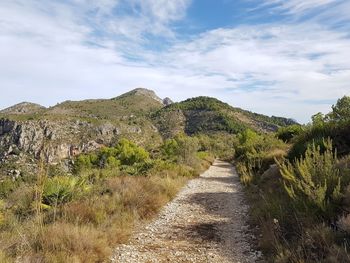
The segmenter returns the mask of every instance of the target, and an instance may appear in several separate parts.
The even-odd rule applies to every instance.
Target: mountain
[[[31,114],[38,113],[44,110],[46,108],[38,104],[27,102],[23,102],[18,104],[17,104],[5,109],[1,110],[0,113],[1,114]]]
[[[224,132],[235,134],[240,132],[248,128],[261,132],[269,132],[276,131],[281,126],[295,124],[296,122],[290,119],[279,117],[269,117],[265,115],[254,113],[237,108],[231,106],[214,98],[206,97],[196,97],[177,103],[170,104],[166,107],[159,110],[154,116],[154,120],[159,130],[164,137],[170,137],[179,132],[184,132],[188,134]]]
[[[234,134],[248,128],[262,132],[268,132],[276,130],[279,126],[283,126],[293,122],[288,119],[266,116],[235,108],[214,98],[202,97],[193,98],[179,103],[174,103],[168,98],[162,100],[151,90],[139,88],[111,99],[100,99],[77,101],[66,101],[49,108],[45,108],[39,105],[30,103],[22,103],[0,111],[0,160],[4,163],[10,161],[21,163],[36,162],[32,157],[44,156],[51,163],[56,163],[81,153],[92,151],[106,145],[114,144],[123,137],[133,140],[147,148],[151,148],[160,144],[164,138],[170,137],[180,132],[184,132],[188,134],[224,132]]]

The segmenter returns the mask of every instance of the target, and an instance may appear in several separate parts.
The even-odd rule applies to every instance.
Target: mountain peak
[[[0,111],[0,113],[13,114],[27,114],[34,113],[40,110],[45,109],[45,107],[41,105],[29,102],[22,102],[9,107],[4,109]]]
[[[118,97],[117,98],[129,96],[134,95],[139,96],[143,96],[151,98],[163,104],[163,100],[159,97],[157,95],[154,91],[149,89],[143,88],[136,88]]]

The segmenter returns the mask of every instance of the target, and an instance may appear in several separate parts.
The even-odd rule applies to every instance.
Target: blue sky
[[[155,90],[162,97],[170,97],[177,101],[195,96],[204,95],[216,97],[232,105],[265,114],[292,117],[301,122],[308,122],[312,114],[320,111],[326,113],[339,97],[350,94],[350,0],[154,0],[0,0],[0,109],[22,101],[30,101],[49,106],[65,100],[77,100],[91,98],[110,98],[137,87],[143,87]]]

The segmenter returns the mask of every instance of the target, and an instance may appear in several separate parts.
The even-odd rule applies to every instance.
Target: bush
[[[0,198],[5,198],[18,187],[19,183],[17,181],[13,181],[13,180],[9,178],[6,178],[0,182]]]
[[[277,138],[285,142],[289,142],[296,136],[302,133],[303,131],[303,130],[302,126],[298,125],[292,125],[290,126],[282,127],[278,129],[277,134],[276,133]]]
[[[303,206],[298,206],[302,209],[305,208],[315,212],[324,218],[329,219],[334,217],[339,207],[342,195],[341,193],[342,185],[340,173],[337,167],[337,159],[336,155],[332,150],[332,141],[329,139],[323,143],[325,148],[324,152],[322,154],[320,146],[313,145],[308,147],[304,158],[297,159],[294,165],[288,161],[280,165],[280,171],[285,182],[285,188],[290,197],[299,203],[303,203]]]
[[[48,178],[44,184],[43,193],[43,204],[50,206],[55,206],[71,201],[75,197],[87,192],[89,189],[89,187],[83,179],[69,176],[57,176],[52,178]]]
[[[204,135],[199,136],[200,150],[203,151],[208,151],[212,154],[218,158],[229,161],[232,160],[235,154],[235,148],[238,143],[237,142],[237,137],[234,135],[227,134],[223,133],[217,133],[209,136],[202,136]]]
[[[350,98],[349,96],[345,96],[341,98],[340,98],[335,105],[332,106],[332,112],[331,112],[326,116],[328,120],[335,122],[349,122],[350,120]]]
[[[76,173],[80,173],[85,170],[98,169],[106,168],[107,169],[118,169],[121,165],[128,166],[138,165],[147,162],[150,158],[149,153],[144,149],[129,141],[125,139],[121,139],[115,147],[104,147],[96,153],[85,154],[79,155],[75,161],[74,170]]]
[[[324,149],[323,144],[323,139],[328,137],[332,139],[334,147],[336,148],[339,156],[343,156],[350,153],[350,123],[346,122],[342,123],[333,123],[329,122],[322,125],[317,125],[309,126],[305,131],[295,138],[294,143],[290,150],[288,154],[288,159],[292,162],[295,158],[299,158],[304,155],[307,148],[314,143]]]
[[[85,169],[88,169],[86,170],[93,168],[94,166],[98,166],[98,157],[96,154],[90,153],[92,154],[82,154],[77,157],[74,164],[74,169],[76,172],[80,172]]]
[[[15,261],[6,255],[6,253],[0,250],[0,262],[5,263],[11,263],[15,262]]]
[[[177,157],[176,156],[179,146],[176,140],[174,139],[167,139],[164,143],[162,147],[162,152],[165,157],[169,160],[173,160]]]
[[[281,159],[286,153],[286,149],[287,145],[280,140],[271,135],[260,135],[250,130],[246,130],[245,132],[238,135],[238,139],[239,145],[236,146],[236,152],[235,156],[238,162],[247,167],[245,168],[239,168],[238,171],[239,172],[245,173],[247,179],[248,178],[253,176],[257,176],[263,173],[270,165],[274,164],[274,158]]]
[[[195,137],[190,137],[183,134],[179,134],[172,139],[167,139],[161,148],[163,155],[164,159],[186,165],[191,166],[197,168],[200,162],[197,153],[199,149],[199,140]]]
[[[136,163],[140,163],[144,162],[149,159],[149,155],[147,151],[141,147],[139,147],[135,144],[125,139],[123,139],[117,144],[116,149],[116,154],[118,158],[121,162],[121,164],[126,165],[132,165]]]

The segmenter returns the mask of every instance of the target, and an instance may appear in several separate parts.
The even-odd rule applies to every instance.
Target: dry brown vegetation
[[[163,206],[173,198],[181,187],[191,178],[197,175],[209,166],[212,159],[208,154],[201,153],[202,159],[197,158],[197,142],[194,138],[194,148],[185,150],[189,159],[182,159],[170,161],[158,159],[138,159],[133,154],[148,157],[138,150],[137,145],[130,145],[121,152],[126,151],[121,159],[125,158],[125,162],[135,158],[138,162],[132,163],[111,168],[102,168],[82,169],[73,176],[66,175],[48,176],[44,168],[35,181],[21,183],[17,189],[5,193],[5,198],[0,203],[0,262],[71,262],[107,262],[113,249],[116,245],[127,241],[135,227],[155,216]],[[117,152],[112,149],[102,150],[103,154]],[[184,164],[187,162],[191,163],[196,169]],[[183,136],[182,140],[193,140]],[[128,174],[128,170],[133,171],[133,175]]]

